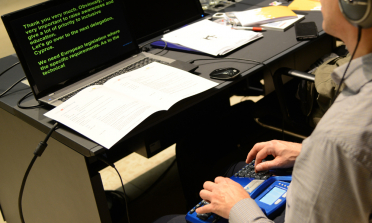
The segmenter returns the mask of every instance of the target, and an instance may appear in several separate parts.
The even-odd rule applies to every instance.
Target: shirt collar
[[[344,82],[347,87],[354,92],[358,92],[362,86],[363,86],[368,82],[372,80],[372,53],[371,53],[364,56],[352,60],[345,76],[345,78]],[[331,75],[332,78],[338,85],[340,82],[343,74],[347,66],[347,63],[335,69]]]

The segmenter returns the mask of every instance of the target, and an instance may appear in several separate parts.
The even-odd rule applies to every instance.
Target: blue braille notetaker
[[[257,204],[266,216],[271,217],[281,212],[285,208],[287,192],[289,186],[292,179],[291,173],[279,170],[267,171],[255,173],[254,168],[254,161],[252,161],[232,176],[231,179],[242,185],[249,194],[252,199],[254,199]],[[213,213],[198,214],[194,211],[198,208],[209,203],[205,201],[201,201],[186,214],[186,221],[190,223],[226,223],[229,221]]]

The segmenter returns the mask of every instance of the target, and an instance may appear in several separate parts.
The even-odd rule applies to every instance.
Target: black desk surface
[[[231,66],[243,71],[241,77],[233,81],[224,81],[212,80],[221,84],[217,87],[182,101],[173,106],[169,111],[157,113],[151,116],[124,137],[122,141],[130,138],[178,114],[182,111],[204,101],[222,90],[233,86],[241,80],[258,71],[267,68],[257,64],[231,60],[201,61],[194,63],[201,66],[195,71],[201,76],[209,80],[209,73],[218,68]],[[254,42],[240,48],[225,57],[244,58],[263,62],[269,66],[273,62],[288,54],[300,49],[316,40],[300,42],[296,40],[294,28],[293,27],[284,32],[268,30],[264,32],[264,37]],[[46,134],[55,122],[43,115],[50,108],[22,109],[17,107],[18,100],[31,90],[29,87],[23,84],[19,84],[4,97],[0,98],[0,107],[18,117]],[[106,150],[104,148],[72,130],[66,127],[62,127],[53,133],[53,137],[86,157],[89,157]],[[5,73],[0,79],[0,93],[6,89],[17,80],[24,76],[21,66],[19,65]],[[271,0],[260,1],[258,0],[250,0],[249,4],[242,2],[236,4],[222,11],[238,11],[268,6]],[[186,61],[205,58],[214,58],[210,56],[186,53],[174,51],[166,51],[160,54],[170,58]],[[321,12],[315,11],[309,12],[295,12],[299,14],[305,14],[305,21],[315,21],[318,28],[320,38],[326,35],[322,29],[322,17]],[[0,71],[4,70],[19,60],[15,55],[11,55],[0,59]],[[24,103],[25,106],[35,104],[37,102],[30,96]],[[120,149],[120,142],[113,146],[110,150]],[[160,49],[155,49],[150,52],[156,53]]]
[[[295,29],[292,27],[285,31],[286,32],[269,30],[263,32],[264,37],[233,51],[227,55],[221,58],[229,57],[250,59],[262,62],[268,65],[272,62],[307,45],[312,43],[314,41],[297,41],[295,35]],[[220,12],[238,11],[242,11],[256,8],[269,6],[269,4],[272,0],[251,0],[247,1],[242,1],[223,10]],[[295,13],[305,15],[305,19],[300,22],[314,21],[316,23],[318,30],[320,36],[326,35],[322,28],[323,17],[320,11],[295,11]],[[209,73],[215,69],[220,68],[223,66],[228,66],[230,63],[222,64],[221,63],[226,63],[222,60],[217,62],[211,62],[205,61],[195,62],[195,64],[203,64],[208,63],[208,66],[200,66],[197,72],[203,77],[209,79]],[[213,57],[204,55],[178,52],[176,51],[169,51],[166,53],[160,53],[160,55],[185,61],[188,61],[199,58],[213,58]],[[243,62],[237,63],[236,62],[232,65],[241,71],[248,69],[242,76],[255,72],[257,70],[262,68],[262,65],[256,65],[252,63],[249,65]],[[219,81],[213,80],[219,83],[223,83],[223,81]],[[209,18],[213,15],[211,14],[205,18]],[[153,51],[158,53],[158,49]],[[288,5],[288,3],[284,3],[283,5]],[[154,41],[155,39],[148,41],[149,42]],[[224,82],[227,84],[231,82]],[[229,60],[230,62],[234,60]]]

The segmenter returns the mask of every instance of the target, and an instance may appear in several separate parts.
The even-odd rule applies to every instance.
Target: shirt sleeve
[[[229,223],[271,223],[274,221],[269,220],[264,214],[253,199],[249,198],[246,198],[236,203],[230,211],[229,218]]]
[[[369,222],[369,219],[372,206],[371,179],[371,172],[366,164],[370,163],[371,153],[368,149],[356,148],[347,144],[343,139],[335,138],[328,138],[319,135],[310,137],[304,141],[301,153],[297,159],[294,168],[292,181],[287,194],[287,198],[285,223],[300,222]]]

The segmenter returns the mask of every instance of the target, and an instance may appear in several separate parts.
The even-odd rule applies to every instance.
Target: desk
[[[49,146],[41,158],[37,160],[29,176],[25,189],[23,201],[23,208],[26,222],[93,222],[112,222],[108,210],[101,180],[98,171],[104,167],[101,163],[96,160],[95,155],[107,150],[65,126],[56,130],[48,142]],[[249,76],[260,73],[265,75],[269,72],[261,65],[233,62],[221,61],[217,62],[198,62],[201,66],[197,71],[201,77],[208,78],[209,73],[214,69],[227,66],[232,66],[244,72],[239,78],[233,81],[216,81],[221,84],[212,89],[178,103],[168,111],[154,114],[142,123],[106,153],[108,157],[112,162],[120,159],[131,152],[136,151],[145,156],[150,157],[175,142],[200,121],[207,118],[212,111],[226,109],[229,105],[228,99],[232,88],[246,83]],[[4,97],[0,99],[0,140],[1,144],[0,155],[0,205],[8,223],[20,222],[18,213],[17,202],[18,195],[23,175],[32,157],[32,152],[52,126],[54,122],[42,115],[49,109],[43,108],[24,110],[16,106],[17,101],[29,91],[28,87],[20,84]],[[331,51],[334,47],[334,39],[324,33],[321,29],[321,12],[307,12],[305,21],[316,21],[320,36],[317,40],[300,42],[296,41],[293,27],[285,32],[273,31],[264,32],[264,38],[247,45],[231,53],[229,57],[253,59],[268,64],[273,72],[279,67],[284,66],[302,70],[307,67],[322,55]],[[1,92],[24,75],[21,67],[17,66],[1,77],[0,86]],[[242,2],[224,10],[229,11],[245,10],[251,8],[267,6],[270,1],[249,0],[250,4]],[[169,51],[164,56],[185,61],[200,58],[212,58],[208,56]],[[13,55],[0,59],[0,70],[4,70],[18,60]],[[25,100],[25,105],[35,104],[34,99]],[[270,86],[269,81],[265,81],[265,85]]]

